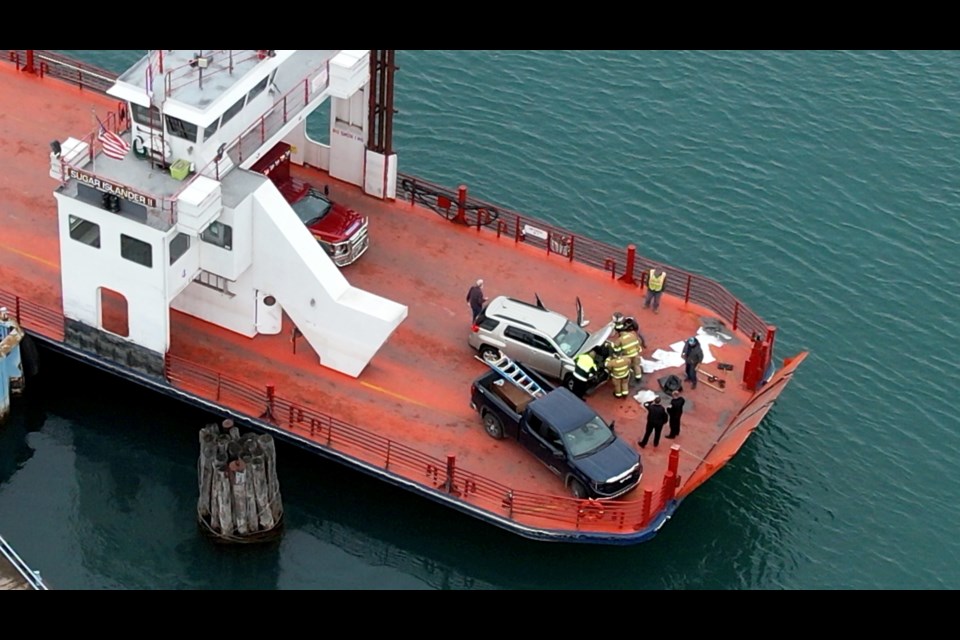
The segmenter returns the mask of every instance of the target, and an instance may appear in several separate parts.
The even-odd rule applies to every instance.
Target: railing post
[[[690,294],[692,282],[692,276],[688,275],[686,284],[684,300],[685,304],[689,302],[690,298]]]
[[[733,331],[737,331],[738,327],[739,313],[740,309],[740,305],[739,300],[735,302],[734,314],[732,323],[732,327]]]
[[[648,523],[651,515],[652,507],[652,500],[653,492],[650,488],[644,490],[642,502],[641,521],[644,524]]]
[[[454,221],[465,225],[467,224],[466,219],[466,211],[465,211],[467,195],[467,185],[460,185],[458,188],[458,200],[457,204],[458,208]]]
[[[34,58],[34,50],[26,50],[26,59],[25,64],[22,70],[27,73],[36,74],[36,70]]]
[[[274,385],[266,385],[267,405],[267,409],[264,417],[266,417],[273,421],[275,420],[274,416],[275,416],[274,410],[275,406],[275,389]]]
[[[446,479],[444,487],[447,493],[454,493],[455,486],[454,481],[455,468],[456,456],[452,454],[448,454],[447,458],[446,473]]]
[[[676,472],[668,469],[664,475],[663,484],[661,491],[662,503],[661,507],[665,507],[667,503],[675,498],[676,482]]]
[[[636,282],[633,277],[634,267],[635,269],[636,247],[634,244],[629,244],[627,250],[625,273],[619,278],[620,281],[630,285],[636,286]]]
[[[679,467],[680,450],[680,446],[676,444],[671,446],[668,461],[668,470],[673,472],[674,474],[678,473]]]

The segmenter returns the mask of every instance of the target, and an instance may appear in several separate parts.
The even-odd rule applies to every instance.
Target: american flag
[[[118,160],[122,160],[130,150],[130,145],[117,134],[108,130],[98,118],[99,128],[98,138],[102,145],[103,152],[109,157]]]

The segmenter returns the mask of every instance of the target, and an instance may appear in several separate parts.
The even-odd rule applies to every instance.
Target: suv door
[[[544,374],[561,380],[563,365],[556,348],[549,340],[528,330],[513,326],[508,326],[504,331],[509,356],[531,367]]]

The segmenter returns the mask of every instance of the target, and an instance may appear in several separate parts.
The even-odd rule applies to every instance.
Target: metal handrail
[[[26,583],[35,590],[48,590],[47,586],[42,579],[39,572],[32,570],[20,557],[4,538],[0,535],[0,555],[4,556],[18,573],[22,576]]]

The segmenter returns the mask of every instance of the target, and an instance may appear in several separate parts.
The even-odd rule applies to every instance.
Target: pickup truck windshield
[[[575,458],[581,457],[605,446],[615,438],[614,433],[600,417],[595,417],[583,425],[564,434],[564,441],[569,454]]]
[[[319,194],[312,192],[297,202],[291,205],[301,221],[306,225],[309,226],[323,218],[329,211],[332,205],[330,201]]]
[[[583,328],[572,322],[568,321],[561,331],[553,338],[564,354],[571,358],[579,354],[581,348],[588,338],[588,334]]]

